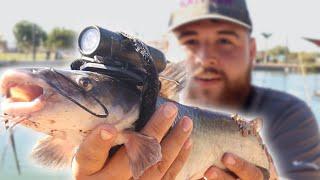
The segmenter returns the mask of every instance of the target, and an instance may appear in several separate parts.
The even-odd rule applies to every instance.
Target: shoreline
[[[261,71],[274,71],[288,73],[294,72],[292,73],[298,73],[302,71],[302,69],[301,65],[297,64],[279,64],[271,63],[265,64],[257,63],[255,64],[254,65],[254,70]],[[320,64],[303,64],[303,70],[308,73],[320,73]]]
[[[70,64],[72,62],[69,60],[58,60],[54,61],[50,60],[52,61],[0,61],[0,68],[6,67],[17,66],[61,66]]]
[[[70,65],[72,61],[73,60],[56,60],[44,61],[46,60],[40,61],[1,61],[0,59],[0,68],[6,67],[17,66],[59,66]],[[265,64],[259,63],[255,63],[253,69],[253,70],[258,71],[269,71],[276,72],[293,73],[297,73],[301,72],[302,68],[299,64],[279,64],[271,63]],[[308,73],[320,73],[320,64],[310,64],[306,65],[303,65],[304,71]]]

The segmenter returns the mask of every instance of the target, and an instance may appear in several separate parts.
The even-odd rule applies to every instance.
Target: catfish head
[[[140,92],[136,87],[128,85],[109,76],[104,75],[92,72],[80,71],[57,70],[48,68],[25,68],[23,69],[9,70],[4,73],[1,79],[1,92],[4,98],[1,108],[9,120],[13,120],[38,131],[53,135],[60,132],[68,133],[74,131],[84,133],[101,123],[109,123],[117,126],[118,130],[122,130],[129,127],[138,117]]]

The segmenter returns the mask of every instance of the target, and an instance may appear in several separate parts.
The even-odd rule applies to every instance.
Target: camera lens
[[[82,31],[79,36],[78,41],[78,46],[81,54],[87,57],[93,58],[95,56],[100,56],[106,58],[103,60],[110,60],[110,59],[119,61],[123,61],[131,63],[140,68],[142,67],[142,59],[139,53],[135,49],[134,44],[132,38],[131,40],[122,34],[121,33],[113,32],[103,28],[96,26],[89,26]],[[148,46],[151,55],[157,68],[158,72],[161,72],[166,66],[166,60],[164,54],[160,51],[152,47]]]
[[[98,47],[100,40],[100,34],[98,30],[94,28],[89,28],[85,30],[84,30],[80,36],[79,46],[81,51],[85,54],[90,54],[94,52]]]

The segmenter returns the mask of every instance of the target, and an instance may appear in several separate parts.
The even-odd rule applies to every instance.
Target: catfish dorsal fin
[[[161,160],[162,156],[161,151],[161,147],[157,140],[154,138],[141,134],[134,132],[128,132],[124,133],[124,135],[127,140],[125,143],[125,145],[127,152],[131,169],[133,176],[134,179],[138,179],[143,173],[145,170],[154,165]]]
[[[159,78],[161,83],[160,96],[169,99],[174,100],[178,100],[178,93],[185,87],[186,83],[186,70],[185,61],[182,61],[178,63],[171,63],[167,64],[167,65],[163,72],[160,73]]]
[[[57,168],[62,168],[70,166],[74,153],[75,146],[71,145],[68,141],[50,136],[47,136],[39,141],[33,149],[32,153],[32,157],[37,163],[46,167]]]
[[[256,118],[252,120],[251,119],[250,123],[255,131],[255,132],[259,133],[257,132],[260,132],[263,127],[263,122],[261,118]]]

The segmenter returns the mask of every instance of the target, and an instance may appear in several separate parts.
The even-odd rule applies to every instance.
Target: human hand
[[[225,153],[222,158],[222,162],[227,169],[230,170],[233,174],[227,172],[215,166],[212,166],[206,171],[204,176],[205,176],[207,180],[223,179],[224,180],[233,180],[237,179],[246,180],[262,180],[264,179],[264,175],[261,169],[260,169],[253,164],[248,162],[237,156],[233,154],[229,153]]]
[[[177,107],[172,103],[167,103],[158,109],[143,129],[142,133],[149,136],[154,137],[161,143],[162,151],[162,160],[158,163],[146,170],[142,176],[138,179],[174,179],[183,166],[186,161],[191,149],[191,140],[188,138],[192,130],[192,123],[191,119],[184,117],[170,132],[163,140],[163,138],[173,123],[177,114]],[[73,161],[72,166],[73,175],[77,180],[106,179],[130,179],[132,176],[125,148],[121,148],[106,162],[108,157],[108,153],[116,138],[118,133],[114,127],[104,124],[94,129],[88,136],[80,146]]]

